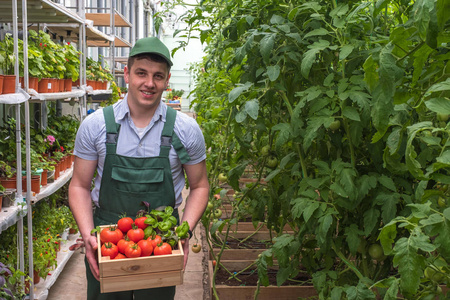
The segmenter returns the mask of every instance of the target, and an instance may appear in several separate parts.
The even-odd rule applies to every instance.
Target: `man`
[[[88,300],[109,299],[174,299],[175,287],[169,287],[101,294],[100,289],[98,263],[96,259],[97,239],[90,233],[95,226],[117,223],[119,216],[124,213],[134,218],[139,210],[143,209],[142,201],[150,202],[150,209],[169,205],[175,208],[174,213],[178,213],[177,207],[182,203],[181,192],[185,184],[185,172],[189,183],[190,193],[180,222],[188,221],[191,231],[196,226],[207,205],[209,190],[205,160],[206,156],[203,136],[195,120],[168,107],[161,100],[162,94],[168,86],[172,63],[169,50],[158,38],[152,37],[138,40],[130,53],[127,65],[124,69],[125,80],[128,85],[128,93],[124,99],[109,107],[91,114],[83,121],[78,131],[74,149],[75,158],[73,174],[69,189],[69,204],[76,220],[86,247],[86,270],[88,282]],[[183,240],[183,247],[186,265],[189,249],[188,240]],[[91,192],[92,180],[96,171],[94,188]],[[95,205],[92,210],[92,200]]]

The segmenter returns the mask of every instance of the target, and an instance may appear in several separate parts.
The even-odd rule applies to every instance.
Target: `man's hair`
[[[162,57],[162,56],[152,53],[143,53],[128,58],[128,63],[127,61],[128,69],[131,69],[133,64],[134,64],[135,60],[147,59],[154,62],[162,63],[166,63],[169,72],[170,72],[171,67],[167,60]]]

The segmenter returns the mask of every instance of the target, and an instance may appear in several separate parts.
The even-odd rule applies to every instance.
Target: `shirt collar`
[[[123,120],[127,115],[128,117],[130,112],[127,99],[128,94],[126,94],[123,100],[119,101],[115,104],[115,114],[118,121],[119,121]],[[157,108],[153,117],[153,121],[162,120],[164,123],[166,120],[167,105],[161,100],[160,104]]]

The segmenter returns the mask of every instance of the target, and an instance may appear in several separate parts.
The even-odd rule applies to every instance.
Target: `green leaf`
[[[318,49],[310,49],[312,50],[308,50],[304,55],[301,64],[301,72],[304,78],[308,79],[310,70],[316,58],[316,54],[320,52],[320,50]]]
[[[382,9],[386,8],[388,3],[390,3],[390,0],[377,0],[375,4],[375,8],[373,12],[373,16],[374,18],[379,14]]]
[[[276,66],[268,66],[267,69],[267,73],[270,81],[273,81],[277,80],[280,74],[280,66],[278,65],[274,65]]]
[[[264,36],[260,43],[260,52],[262,56],[263,60],[266,64],[268,64],[270,56],[273,50],[274,43],[276,35],[275,33]]]
[[[445,217],[444,221],[436,226],[436,231],[440,234],[435,238],[434,243],[438,248],[440,253],[444,256],[447,260],[450,259],[450,208],[446,208],[444,211],[444,217]]]
[[[348,106],[345,106],[342,111],[344,117],[345,117],[351,120],[356,121],[361,121],[359,114],[356,108]]]
[[[392,178],[385,176],[387,175],[383,175],[379,177],[378,180],[380,184],[392,191],[395,192],[397,191],[397,189],[393,180],[392,179]]]
[[[365,72],[364,73],[364,79],[370,91],[373,91],[378,82],[379,76],[377,71],[378,67],[378,65],[374,60],[372,56],[369,56],[364,63],[363,67]]]
[[[380,211],[374,208],[371,208],[364,213],[364,234],[367,236],[371,233],[376,226],[378,224],[379,224]]]
[[[377,203],[381,204],[382,206],[381,211],[382,209],[382,219],[384,223],[388,223],[389,222],[396,216],[397,212],[397,203],[398,203],[400,199],[399,200],[398,194],[394,193],[390,194],[384,194],[382,193],[376,196]]]
[[[327,240],[327,235],[333,222],[333,218],[331,214],[327,213],[318,220],[319,224],[319,226],[317,230],[317,239],[319,243],[320,244],[324,244]]]
[[[319,29],[315,29],[305,34],[304,37],[305,39],[312,36],[321,36],[329,34],[328,30],[327,30],[324,28],[317,28]]]
[[[437,113],[446,114],[450,115],[450,100],[447,98],[433,98],[425,102],[426,107],[432,111]],[[450,85],[449,83],[449,87],[450,89]]]
[[[258,100],[257,99],[253,99],[251,100],[246,102],[245,105],[245,110],[248,115],[253,119],[255,120],[258,118],[259,104]]]
[[[347,58],[351,53],[354,49],[354,46],[352,45],[344,45],[341,49],[339,55],[339,60],[341,61]]]
[[[228,99],[230,103],[237,99],[242,93],[246,91],[253,85],[251,82],[248,82],[243,85],[237,87],[230,91],[229,96],[228,94]]]
[[[303,215],[305,222],[308,222],[309,220],[317,209],[319,208],[320,204],[318,201],[309,201],[308,206],[306,206],[304,211],[303,214]]]
[[[359,231],[358,225],[354,224],[351,224],[351,225],[345,228],[346,241],[349,246],[349,249],[352,254],[356,254],[356,252],[360,242],[360,238],[363,234],[363,233],[360,229]]]
[[[247,114],[246,110],[243,110],[239,111],[236,115],[235,119],[237,123],[241,123],[245,121],[247,116]]]
[[[279,131],[279,133],[275,142],[275,144],[277,147],[281,147],[283,145],[290,139],[291,135],[291,128],[290,124],[286,123],[279,123],[272,127],[273,132],[274,131]]]

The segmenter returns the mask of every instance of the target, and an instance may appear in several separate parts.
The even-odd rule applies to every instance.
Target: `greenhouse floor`
[[[205,237],[204,228],[199,224],[195,230],[195,236],[190,241],[191,246],[197,237],[199,243],[202,243],[202,251],[198,253],[190,252],[188,262],[184,274],[183,285],[177,286],[175,300],[191,300],[209,299],[208,276],[207,267],[208,253],[204,238]],[[87,291],[84,259],[84,255],[79,248],[72,255],[57,279],[48,292],[47,300],[72,300],[86,299],[86,293]],[[188,190],[183,190],[183,198],[185,199],[188,194]],[[180,210],[181,215],[184,202]]]

